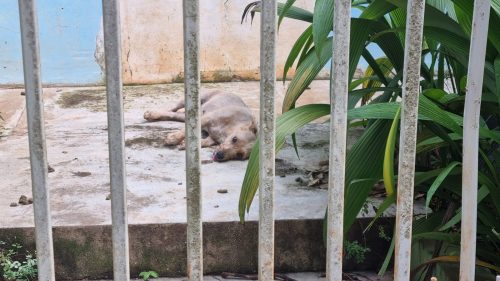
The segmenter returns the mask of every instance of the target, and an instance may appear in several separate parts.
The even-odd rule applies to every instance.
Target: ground
[[[66,277],[89,276],[108,276],[111,264],[109,226],[111,222],[107,136],[105,87],[44,88],[45,118],[45,129],[48,163],[52,169],[48,176],[56,262],[59,274]],[[185,224],[186,220],[185,179],[185,152],[161,145],[166,132],[181,128],[183,123],[162,121],[148,124],[143,118],[143,112],[148,109],[171,107],[183,94],[183,84],[162,85],[130,86],[124,88],[124,106],[128,210],[132,272],[137,273],[147,268],[154,269],[167,276],[179,276],[185,272]],[[277,268],[291,271],[324,269],[324,256],[321,239],[322,220],[327,202],[326,177],[329,138],[328,125],[324,119],[299,131],[297,135],[300,159],[296,156],[289,139],[276,159],[275,197],[276,237]],[[227,271],[226,266],[235,271],[242,270],[248,272],[255,269],[256,221],[258,217],[258,199],[254,201],[247,218],[251,222],[244,225],[238,223],[237,205],[247,161],[232,161],[224,163],[213,163],[210,159],[212,148],[204,148],[202,153],[203,218],[206,244],[205,255],[206,268],[214,272]],[[32,205],[17,205],[20,196],[32,197],[25,107],[23,89],[2,89],[0,93],[0,155],[0,187],[2,194],[0,198],[0,238],[19,234],[28,245],[33,239],[32,228],[34,224]],[[228,91],[240,95],[257,117],[258,113],[259,82],[225,83],[203,84],[202,89]],[[314,81],[297,104],[329,102],[329,83],[325,79]],[[371,218],[382,199],[374,197],[358,216]],[[280,114],[285,85],[277,84],[276,113]],[[366,260],[367,268],[374,267],[373,261],[381,261],[380,256],[373,255]],[[360,229],[353,231],[356,239],[367,239],[361,231],[362,223],[358,223]],[[351,131],[349,145],[362,131]],[[424,212],[421,207],[415,206],[416,213]],[[385,245],[374,242],[383,252]],[[391,209],[385,214],[391,216],[395,209]],[[149,242],[144,242],[144,235],[148,235]],[[170,247],[164,248],[166,242]]]
[[[49,88],[44,90],[47,154],[49,165],[55,170],[49,174],[49,183],[53,224],[57,226],[66,225],[93,225],[110,223],[109,183],[106,111],[106,98],[102,87],[88,88]],[[185,222],[185,198],[184,151],[161,146],[166,132],[180,128],[184,124],[176,122],[165,122],[147,123],[141,116],[146,109],[170,106],[178,100],[183,92],[182,84],[125,87],[124,100],[126,140],[126,165],[130,223],[152,223]],[[21,195],[31,196],[29,158],[23,97],[19,89],[0,91],[0,111],[5,120],[3,134],[0,140],[0,170],[8,172],[0,175],[1,188],[3,195],[0,199],[1,223],[4,227],[33,226],[33,217],[31,205],[10,207],[11,203],[17,202]],[[237,220],[236,208],[241,184],[247,161],[235,161],[224,163],[210,163],[211,148],[202,151],[204,221],[216,221]],[[324,211],[325,191],[317,188],[305,188],[294,182],[297,176],[277,177],[277,219],[304,217],[321,217]],[[259,84],[255,82],[245,83],[204,84],[203,88],[229,91],[239,93],[257,114]],[[309,100],[324,100],[327,95],[327,81],[317,81],[312,87]],[[300,200],[312,202],[309,214],[292,207]],[[255,219],[257,208],[252,208],[250,219]],[[283,95],[283,89],[279,86],[278,102]],[[220,193],[223,188],[228,193]]]

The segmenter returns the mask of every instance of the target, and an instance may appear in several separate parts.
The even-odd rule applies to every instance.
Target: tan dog
[[[257,136],[257,127],[253,116],[250,110],[240,97],[230,93],[214,92],[201,95],[201,125],[202,135],[201,146],[206,147],[218,145],[214,152],[212,157],[214,161],[243,160],[248,158]],[[185,103],[183,99],[172,109],[168,111],[145,111],[144,118],[149,121],[174,121],[185,122],[185,113],[177,111],[185,107]],[[179,145],[181,149],[185,146],[184,142],[185,136],[184,128],[176,132],[168,134],[165,141],[165,145]]]

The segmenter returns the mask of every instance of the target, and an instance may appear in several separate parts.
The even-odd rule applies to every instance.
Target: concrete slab
[[[48,88],[44,94],[48,162],[55,171],[49,174],[53,226],[102,225],[110,224],[110,201],[106,199],[109,193],[109,182],[106,115],[104,87],[89,88]],[[182,84],[125,87],[126,171],[127,169],[129,224],[185,222],[185,151],[162,147],[162,139],[166,132],[180,128],[184,123],[172,122],[146,123],[141,116],[146,109],[169,106],[177,101],[183,93]],[[31,186],[26,126],[23,98],[20,94],[21,90],[0,90],[0,111],[3,117],[3,136],[0,140],[0,189],[3,195],[0,199],[1,227],[33,227],[32,205],[9,207],[23,195],[31,197]],[[299,177],[305,178],[307,172],[318,168],[327,160],[328,138],[327,124],[305,132],[298,138],[303,149],[299,160],[289,144],[278,156],[278,171],[280,176],[276,177],[276,219],[323,218],[326,203],[326,190],[317,188],[310,188],[295,181]],[[214,221],[238,221],[237,206],[240,189],[246,167],[247,161],[233,161],[225,163],[210,163],[211,148],[202,151],[202,160],[208,164],[202,166],[203,196],[203,220],[207,222]],[[238,93],[254,111],[258,115],[258,82],[203,84],[204,90],[219,90]],[[299,103],[328,102],[328,81],[315,81]],[[250,211],[248,219],[253,220],[257,218],[258,205],[255,201]],[[277,102],[282,100],[285,87],[278,87]],[[291,166],[297,169],[288,169],[284,175],[281,171]],[[228,193],[218,193],[219,189],[226,189]],[[276,106],[278,113],[281,106],[279,102]]]
[[[57,274],[60,279],[103,278],[111,276],[112,266],[110,224],[109,180],[105,89],[101,87],[86,88],[46,88],[44,94],[48,162],[54,171],[49,174],[49,183]],[[126,157],[131,273],[137,274],[146,268],[156,270],[164,276],[183,276],[185,272],[185,224],[186,220],[185,179],[185,152],[162,146],[162,140],[166,132],[181,128],[184,123],[168,122],[146,123],[142,116],[146,109],[172,106],[183,94],[183,84],[125,86],[124,95],[126,142]],[[300,156],[298,161],[289,139],[277,157],[276,196],[276,269],[285,272],[316,270],[324,270],[324,247],[322,241],[322,224],[327,198],[326,183],[320,180],[310,187],[311,173],[318,178],[325,171],[328,158],[328,124],[317,123],[300,130],[297,136]],[[257,267],[257,232],[258,202],[254,202],[245,225],[240,224],[237,209],[239,193],[248,161],[234,161],[223,163],[210,163],[211,148],[202,150],[203,210],[204,232],[204,261],[206,273],[216,273],[224,271],[243,272],[254,272]],[[23,89],[5,89],[0,91],[0,167],[0,240],[15,237],[19,238],[26,247],[33,249],[33,205],[10,206],[22,195],[31,196],[31,184],[24,98],[20,94]],[[372,250],[363,264],[346,263],[346,269],[373,269],[381,262],[389,242],[378,236],[379,230],[375,227],[367,233],[362,233],[382,199],[373,197],[359,215],[360,219],[350,231],[349,240],[364,241]],[[231,83],[203,84],[203,89],[227,91],[239,94],[257,116],[258,112],[259,82],[237,82]],[[314,81],[298,103],[329,103],[328,81]],[[285,87],[278,87],[276,108],[279,113]],[[386,232],[391,230],[390,221],[382,221]],[[415,208],[416,213],[425,212],[418,204]],[[361,132],[355,131],[350,134],[354,139]],[[395,209],[390,209],[385,216],[392,216]],[[219,193],[219,189],[225,189],[228,193]]]
[[[109,193],[109,178],[105,102],[104,87],[90,88],[53,88],[45,89],[44,95],[48,162],[55,171],[49,174],[53,226],[90,225],[110,224],[110,201],[105,199]],[[165,132],[180,128],[184,123],[170,122],[146,123],[141,116],[146,109],[168,106],[176,102],[183,93],[182,84],[125,87],[126,166],[127,172],[129,211],[129,224],[150,223],[168,223],[185,222],[185,152],[160,146]],[[3,134],[0,140],[0,189],[4,195],[0,198],[1,227],[33,227],[33,214],[31,205],[10,207],[10,203],[17,202],[21,195],[31,196],[31,186],[25,115],[20,90],[4,90],[0,95],[3,101],[16,100],[14,104],[0,102],[2,115],[5,120]],[[203,221],[238,221],[236,209],[247,161],[233,161],[225,163],[212,163],[203,165]],[[277,219],[321,218],[324,212],[325,200],[325,190],[304,188],[295,183],[295,175],[277,178]],[[204,84],[204,88],[235,92],[241,95],[257,115],[259,82]],[[327,97],[328,81],[318,81],[313,84],[308,102]],[[210,162],[211,148],[202,151],[202,161]],[[250,219],[257,219],[257,203],[250,211]],[[280,88],[277,100],[281,100],[284,88]],[[227,189],[227,193],[217,193],[218,189]],[[309,204],[303,208],[296,208],[297,204]]]

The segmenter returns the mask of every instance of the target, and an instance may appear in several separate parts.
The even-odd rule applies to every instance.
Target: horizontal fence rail
[[[269,281],[274,280],[274,190],[275,164],[275,103],[276,81],[276,66],[275,62],[276,52],[277,0],[265,0],[261,2],[262,7],[261,20],[260,66],[261,71],[260,92],[260,136],[259,201],[259,227],[258,268],[259,280]]]
[[[478,147],[480,110],[487,41],[490,4],[490,0],[476,0],[474,4],[473,19],[471,38],[470,53],[468,65],[466,96],[464,115],[463,146],[462,191],[462,211],[461,234],[460,271],[459,278],[460,281],[471,281],[475,279],[476,244],[477,212],[478,170]]]
[[[114,280],[129,280],[129,249],[127,215],[126,183],[124,133],[122,82],[120,27],[119,0],[103,0],[103,22],[106,74],[107,104],[108,131],[110,182],[111,192],[112,224],[113,258],[113,266]]]
[[[50,211],[50,205],[47,176],[48,172],[44,126],[43,101],[43,93],[41,79],[41,71],[39,51],[38,26],[35,0],[19,0],[19,6],[21,33],[23,64],[24,78],[26,98],[26,107],[28,123],[29,146],[30,158],[33,199],[33,205],[35,220],[36,253],[38,265],[38,280],[43,281],[53,281],[55,278],[52,231]]]
[[[186,166],[187,206],[187,272],[189,280],[201,281],[203,276],[202,217],[202,205],[201,188],[200,165],[200,136],[201,132],[200,121],[200,97],[199,42],[199,0],[183,0],[184,30],[184,62],[185,84],[185,102]]]
[[[409,0],[407,6],[407,12],[405,46],[405,56],[403,74],[401,116],[401,124],[399,158],[397,200],[396,228],[394,281],[405,281],[410,280],[410,267],[413,212],[413,197],[415,166],[416,144],[418,113],[420,70],[422,48],[423,28],[423,24],[425,4],[425,0]]]
[[[413,201],[418,113],[420,71],[422,48],[425,0],[408,0],[405,45],[405,56],[402,85],[401,124],[395,241],[394,280],[405,281],[410,279],[410,266],[413,212]],[[35,0],[19,0],[19,6],[30,155],[31,175],[34,203],[35,231],[38,266],[38,280],[43,281],[55,281],[52,233],[47,176],[47,160],[45,140],[37,21]],[[326,276],[328,280],[342,280],[343,230],[347,123],[347,105],[348,89],[351,0],[335,0],[334,5],[333,34],[334,39],[330,97],[331,101],[329,188],[328,192]],[[111,191],[113,254],[113,271],[115,280],[130,280],[127,212],[121,54],[119,0],[102,0],[106,75],[110,179]],[[260,92],[259,227],[258,266],[259,280],[274,280],[274,234],[275,120],[277,9],[277,0],[263,0],[261,4],[261,30],[260,59],[261,71]],[[185,96],[185,108],[187,212],[187,272],[189,280],[201,281],[203,277],[203,252],[200,144],[200,65],[199,45],[200,37],[199,0],[183,0],[183,13]],[[463,154],[463,176],[462,193],[468,195],[462,197],[462,222],[460,264],[460,281],[474,280],[475,269],[476,241],[479,119],[490,7],[490,0],[476,0],[474,6],[464,121]]]
[[[329,177],[328,202],[327,249],[326,280],[342,280],[343,235],[344,200],[346,153],[347,129],[347,120],[349,65],[350,26],[351,4],[351,0],[335,0],[334,5],[333,28],[334,33],[333,56],[330,94],[331,110],[330,133]]]

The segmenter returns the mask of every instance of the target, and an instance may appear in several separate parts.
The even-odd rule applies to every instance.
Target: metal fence
[[[36,236],[39,281],[55,281],[53,247],[47,179],[47,165],[45,141],[37,20],[35,0],[19,0],[23,61],[26,96]],[[394,280],[409,280],[413,204],[413,190],[421,53],[425,0],[408,0],[401,128],[397,206]],[[351,0],[335,0],[333,28],[334,32],[333,67],[331,94],[331,111],[330,176],[327,241],[327,280],[342,280],[343,205],[346,144],[350,17]],[[119,0],[102,0],[103,9],[109,137],[109,159],[112,200],[112,226],[114,280],[129,280],[129,256],[124,157],[124,137],[121,66]],[[263,0],[261,18],[261,47],[260,172],[259,261],[258,266],[259,280],[274,280],[274,211],[273,207],[275,139],[275,63],[277,8],[276,0]],[[477,213],[478,127],[490,5],[490,0],[475,0],[464,123],[463,180],[462,192],[467,194],[463,202],[462,230],[460,269],[460,281],[474,280],[475,266],[476,220]],[[183,0],[184,22],[184,37],[186,120],[186,144],[187,212],[188,223],[187,240],[188,280],[203,280],[201,207],[199,90],[200,86],[199,53],[199,0]]]

